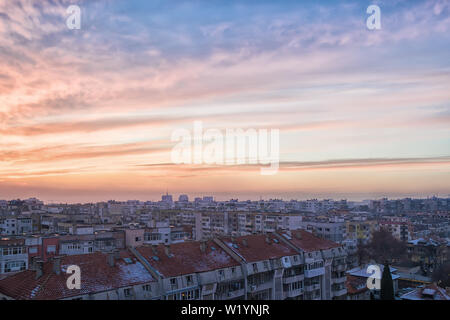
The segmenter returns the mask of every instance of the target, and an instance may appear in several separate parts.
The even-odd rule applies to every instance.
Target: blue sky
[[[0,191],[11,197],[31,195],[63,199],[68,192],[76,199],[133,198],[159,194],[167,188],[181,192],[246,195],[250,197],[275,194],[332,196],[336,194],[359,198],[375,195],[422,195],[450,193],[450,137],[449,133],[450,111],[450,0],[393,1],[44,1],[0,1],[0,145],[5,152],[0,161]],[[280,128],[280,172],[272,177],[259,177],[259,168],[246,167],[212,168],[178,167],[170,164],[171,133],[180,128],[191,128],[194,120],[202,120],[207,128]],[[81,7],[81,30],[69,30],[66,26],[67,8],[71,3]],[[381,8],[381,30],[368,30],[366,7],[375,3]]]

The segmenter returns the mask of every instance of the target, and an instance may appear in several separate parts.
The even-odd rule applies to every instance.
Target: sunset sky
[[[156,200],[164,193],[214,196],[218,199],[282,198],[286,199],[329,198],[365,199],[383,197],[450,195],[450,0],[425,1],[397,0],[375,1],[196,1],[192,0],[92,1],[0,0],[0,199],[36,197],[46,201],[91,201],[139,199]],[[276,175],[260,175],[260,164],[243,166],[177,165],[171,162],[172,132],[181,128],[191,130],[196,120],[202,121],[205,128],[280,129],[280,169]],[[81,30],[69,30],[66,24],[67,8],[71,3],[81,7]],[[368,30],[366,9],[372,3],[381,7],[381,30]]]

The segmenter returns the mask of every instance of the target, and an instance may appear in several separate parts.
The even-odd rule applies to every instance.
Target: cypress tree
[[[384,265],[384,267],[381,280],[381,286],[380,299],[383,300],[394,300],[394,293],[393,282],[389,266],[387,262]]]

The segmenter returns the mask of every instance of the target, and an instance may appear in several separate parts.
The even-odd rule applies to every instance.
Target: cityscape
[[[158,201],[113,201],[79,204],[49,204],[34,198],[22,200],[0,200],[0,299],[139,300],[361,300],[380,299],[380,288],[367,286],[368,280],[372,275],[368,266],[378,266],[381,273],[384,269],[384,262],[389,261],[394,297],[398,300],[449,300],[450,236],[450,197],[418,199],[410,198],[355,201],[324,199],[314,199],[303,201],[274,199],[257,201],[232,199],[228,201],[215,201],[213,196],[196,197],[192,201],[187,194],[179,195],[177,200],[167,193]],[[71,289],[67,285],[67,270],[73,264],[81,269],[80,288]]]

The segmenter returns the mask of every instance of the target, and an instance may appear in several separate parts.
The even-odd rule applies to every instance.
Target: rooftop
[[[153,267],[157,270],[165,277],[173,277],[185,274],[190,274],[200,272],[204,272],[240,265],[232,257],[212,241],[206,241],[204,251],[202,251],[201,242],[188,241],[172,244],[171,243],[168,256],[164,245],[159,245],[154,247],[150,246],[143,246],[135,248],[149,263]],[[156,247],[156,252],[153,251]]]
[[[253,262],[274,259],[278,259],[285,256],[291,256],[299,254],[289,246],[278,239],[279,238],[272,234],[263,235],[265,234],[259,234],[257,235],[251,235],[238,237],[233,240],[231,237],[224,237],[220,239],[232,250],[247,262]]]
[[[4,279],[0,280],[0,291],[4,294],[15,299],[34,300],[51,300],[62,299],[92,293],[107,291],[129,286],[155,281],[150,274],[141,263],[137,261],[129,252],[124,250],[120,252],[120,258],[116,260],[115,266],[111,267],[108,263],[108,254],[98,252],[89,254],[67,256],[61,257],[61,271],[58,276],[53,270],[53,261],[46,262],[43,266],[43,275],[39,278],[35,280],[36,271],[32,270],[28,270],[14,274]],[[68,276],[66,273],[67,267],[71,265],[76,265],[80,267],[81,271],[81,289],[68,289],[66,283]],[[127,259],[130,264],[123,259]]]
[[[435,284],[430,284],[423,287],[416,288],[416,289],[405,294],[400,297],[401,299],[410,300],[450,300],[450,296],[448,292],[444,289],[440,287]]]
[[[298,248],[306,252],[310,252],[314,251],[325,250],[341,247],[341,245],[332,241],[325,239],[320,238],[305,230],[295,230],[291,232],[291,236],[284,234],[282,235]]]

